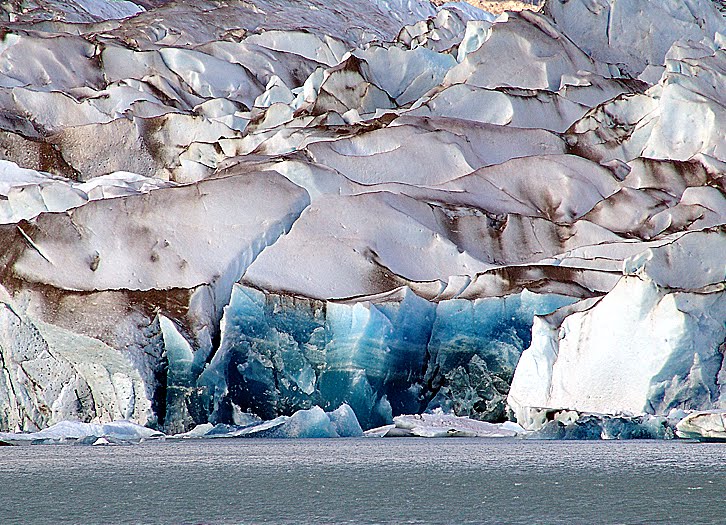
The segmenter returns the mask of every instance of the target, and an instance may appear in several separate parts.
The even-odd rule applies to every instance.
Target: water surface
[[[726,524],[726,444],[705,444],[677,441],[545,442],[508,439],[367,439],[323,440],[216,440],[146,443],[134,446],[96,447],[67,445],[51,446],[0,447],[0,523],[4,525],[59,524],[182,524],[435,523],[485,523],[718,524]]]

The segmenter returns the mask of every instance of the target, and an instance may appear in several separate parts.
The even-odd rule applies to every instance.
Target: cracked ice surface
[[[508,405],[526,427],[549,408],[611,413],[717,408],[723,406],[723,313],[726,140],[724,17],[710,2],[663,0],[548,0],[542,13],[510,13],[497,17],[461,2],[438,6],[419,0],[288,1],[32,0],[8,3],[0,13],[0,313],[0,429],[36,430],[72,417],[97,424],[124,418],[179,434],[199,424],[240,424],[251,410],[269,421],[317,406],[329,411],[347,402],[364,428],[391,423],[395,416],[435,410],[491,421],[504,419]]]

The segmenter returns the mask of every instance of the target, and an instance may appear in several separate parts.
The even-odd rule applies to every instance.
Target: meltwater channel
[[[561,524],[599,523],[604,524],[722,524],[726,522],[726,444],[671,441],[550,442],[509,439],[452,439],[446,440],[365,438],[329,440],[241,440],[230,439],[145,443],[135,446],[94,447],[73,445],[0,447],[0,521],[3,525],[64,524],[286,524],[379,523],[452,524],[456,523]]]

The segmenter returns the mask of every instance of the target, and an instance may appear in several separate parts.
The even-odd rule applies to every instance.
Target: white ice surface
[[[447,414],[436,413],[432,414],[425,413],[414,415],[402,415],[394,418],[394,424],[367,431],[365,436],[374,437],[386,437],[409,436],[433,438],[448,437],[514,437],[523,432],[518,425],[510,423],[495,424]]]
[[[537,424],[530,411],[548,407],[609,414],[621,412],[667,414],[672,408],[705,409],[722,406],[725,398],[722,386],[722,356],[720,348],[726,335],[726,294],[724,287],[726,272],[722,248],[710,252],[711,242],[723,247],[724,235],[719,231],[708,233],[689,233],[671,244],[651,249],[624,262],[625,275],[610,293],[594,304],[568,307],[548,318],[535,318],[531,347],[523,353],[515,373],[508,399],[519,423],[527,429]]]
[[[677,424],[677,433],[679,437],[685,438],[726,440],[726,412],[722,410],[719,411],[708,411],[696,412],[689,414]]]
[[[11,441],[58,440],[80,439],[93,436],[128,441],[137,441],[145,439],[164,437],[163,433],[154,430],[129,421],[119,420],[103,424],[87,423],[76,421],[62,421],[37,432],[23,433],[0,433],[0,439]]]

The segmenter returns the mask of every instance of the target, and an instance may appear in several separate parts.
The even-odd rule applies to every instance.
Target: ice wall
[[[350,405],[364,428],[390,423],[393,416],[443,407],[457,414],[498,421],[504,417],[504,399],[520,353],[529,343],[530,326],[534,315],[548,313],[574,300],[563,296],[534,294],[526,291],[517,295],[473,301],[455,300],[431,303],[404,289],[396,296],[373,301],[345,303],[320,301],[266,293],[236,284],[223,319],[220,349],[197,380],[197,385],[208,392],[213,406],[212,422],[232,422],[235,409],[248,410],[268,419],[315,405],[331,410],[343,403]]]

